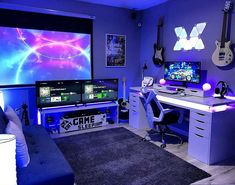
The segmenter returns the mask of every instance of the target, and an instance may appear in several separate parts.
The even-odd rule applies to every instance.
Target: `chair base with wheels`
[[[181,114],[177,109],[174,109],[164,108],[158,100],[157,98],[157,94],[154,90],[148,91],[150,92],[146,91],[143,90],[141,100],[144,105],[146,111],[146,115],[149,123],[150,128],[152,128],[150,132],[142,139],[144,140],[148,140],[146,138],[156,134],[160,135],[161,139],[161,147],[164,148],[166,147],[166,136],[171,136],[176,138],[179,140],[179,144],[182,144],[183,142],[182,138],[179,136],[170,132],[168,125],[174,124],[179,122],[183,118],[180,118]]]
[[[160,136],[160,138],[159,142],[161,142],[160,148],[161,146],[161,148],[165,148],[167,143],[166,142],[166,137],[169,136],[173,138],[176,138],[179,142],[180,145],[184,144],[183,143],[183,139],[179,136],[173,133],[172,134],[168,126],[164,126],[164,128],[161,127],[161,128],[156,129],[156,128],[149,130],[147,134],[146,134],[144,138],[141,139],[144,141],[151,141],[151,137],[156,135],[159,136]]]

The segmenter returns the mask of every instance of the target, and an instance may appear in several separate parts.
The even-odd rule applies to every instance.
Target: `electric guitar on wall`
[[[224,14],[223,19],[223,25],[221,39],[220,43],[219,41],[217,41],[215,42],[216,46],[216,50],[214,52],[212,56],[212,60],[215,65],[221,67],[229,65],[233,60],[233,54],[230,48],[230,41],[228,41],[226,40],[226,36],[227,24],[228,14],[231,9],[232,5],[232,2],[230,1],[226,1],[225,4],[224,11],[223,9]]]
[[[124,76],[122,80],[123,84],[123,98],[121,98],[118,100],[119,106],[119,119],[126,120],[128,119],[129,111],[129,104],[127,100],[126,99],[126,79]]]
[[[162,17],[160,18],[159,19],[157,27],[157,41],[158,42],[154,43],[154,53],[152,59],[153,59],[153,63],[158,66],[161,66],[163,63],[163,48],[160,47],[160,29],[163,25],[163,19]]]

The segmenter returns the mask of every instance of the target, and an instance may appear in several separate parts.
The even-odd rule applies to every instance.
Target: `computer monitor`
[[[99,102],[112,101],[116,101],[118,98],[118,79],[95,79],[91,80],[84,80],[82,83],[82,103],[90,103]]]
[[[77,80],[66,80],[64,81],[36,81],[36,104],[38,108],[49,107],[58,106],[73,105],[80,104],[81,102],[81,81]]]
[[[201,62],[183,61],[172,61],[170,62],[165,62],[164,69],[164,79],[166,80],[175,81],[179,81],[184,83],[185,85],[187,82],[192,83],[200,83],[201,71]]]

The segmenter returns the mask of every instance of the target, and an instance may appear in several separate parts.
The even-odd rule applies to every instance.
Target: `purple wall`
[[[235,91],[235,78],[233,77],[235,73],[234,64],[234,60],[232,65],[222,68],[218,68],[212,63],[211,56],[215,49],[215,40],[220,40],[222,28],[223,11],[225,1],[217,0],[192,0],[188,1],[182,0],[171,0],[166,3],[151,8],[143,11],[143,26],[141,31],[140,56],[140,61],[146,60],[149,68],[146,72],[146,74],[154,76],[157,82],[161,78],[163,78],[163,67],[160,68],[153,65],[151,58],[153,54],[153,44],[156,40],[156,32],[158,20],[160,16],[164,16],[164,23],[162,31],[162,45],[165,50],[165,61],[184,60],[202,61],[202,69],[206,71],[207,75],[205,80],[212,83],[214,89],[216,82],[222,80],[227,82],[231,90]],[[195,50],[191,51],[172,51],[177,39],[174,32],[174,28],[180,26],[184,26],[189,35],[194,25],[201,22],[206,22],[207,24],[205,29],[201,36],[205,46],[205,49],[200,51]],[[235,43],[235,29],[234,14],[232,14],[231,35],[231,39],[232,43]]]
[[[139,85],[141,78],[141,68],[146,60],[148,68],[144,74],[154,76],[157,82],[163,75],[163,67],[160,68],[153,65],[152,61],[153,49],[153,44],[156,40],[156,28],[158,20],[160,16],[164,16],[164,24],[163,28],[162,41],[165,52],[164,56],[166,61],[179,60],[190,60],[202,62],[202,68],[207,74],[205,81],[211,82],[214,88],[217,81],[222,80],[226,81],[234,92],[235,91],[234,64],[222,69],[215,66],[211,60],[211,56],[215,48],[214,40],[220,40],[222,25],[222,19],[223,15],[221,10],[224,8],[224,1],[218,0],[192,0],[188,1],[182,0],[172,0],[158,6],[139,12],[135,20],[131,19],[131,10],[106,6],[89,4],[71,0],[46,0],[34,1],[22,0],[19,4],[41,8],[53,9],[63,11],[93,15],[95,16],[93,31],[94,35],[93,42],[94,78],[120,78],[120,90],[122,77],[127,77],[127,89],[131,86]],[[105,68],[105,33],[113,33],[127,35],[127,54],[126,58],[127,64],[125,68]],[[172,51],[177,39],[174,32],[174,28],[178,26],[184,26],[188,34],[194,25],[201,22],[206,22],[207,25],[201,37],[205,45],[205,49],[200,51]],[[31,118],[35,120],[36,113],[35,102],[35,88],[24,88],[22,89],[13,89],[3,90],[6,97],[6,104],[11,104],[15,109],[23,103],[29,103]],[[231,41],[235,43],[234,23],[233,19],[234,15],[232,15],[231,36]],[[19,0],[3,0],[0,2],[19,3]],[[137,25],[142,16],[142,26],[140,29]],[[122,89],[118,95],[122,96]],[[21,98],[16,100],[19,96]]]
[[[19,2],[22,5],[31,6],[39,8],[44,8],[57,10],[76,13],[92,15],[96,17],[94,21],[93,30],[93,64],[94,78],[119,78],[119,88],[120,90],[119,95],[121,98],[123,93],[122,88],[122,78],[125,77],[127,78],[126,84],[128,90],[130,86],[135,85],[139,85],[140,77],[141,77],[139,69],[140,61],[139,63],[140,54],[139,56],[140,29],[137,25],[138,19],[132,20],[131,15],[132,11],[127,9],[108,7],[110,6],[95,5],[84,3],[80,3],[75,1],[59,0],[52,0],[48,1],[44,0],[38,1],[30,1],[25,0]],[[126,35],[127,42],[126,51],[126,67],[118,68],[105,68],[105,33],[112,33],[117,34]],[[26,103],[29,105],[30,115],[32,120],[36,120],[35,93],[35,88],[22,88],[20,89],[12,89],[4,90],[4,94],[6,98],[5,102],[15,108],[19,107],[22,103]],[[3,1],[1,2],[13,3],[17,4],[19,1],[15,0],[9,0],[7,1]],[[21,97],[21,98],[16,100],[17,97]]]

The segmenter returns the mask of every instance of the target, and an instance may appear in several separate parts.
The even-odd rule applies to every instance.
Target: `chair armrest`
[[[152,117],[152,120],[157,122],[161,122],[164,118],[165,115],[173,111],[174,111],[174,109],[170,109],[166,108],[167,109],[163,109],[160,114],[159,117]]]
[[[178,112],[179,116],[178,121],[176,121],[180,124],[183,123],[184,118],[184,114],[185,110],[178,108],[169,109],[167,108],[168,109],[163,109],[163,112],[165,115],[173,111]]]
[[[171,112],[175,109],[170,109],[166,108],[168,109],[163,109],[163,113],[166,114]]]
[[[174,110],[178,112],[179,114],[179,116],[178,123],[181,124],[184,122],[184,117],[185,117],[184,113],[185,115],[185,110],[180,108],[175,108]]]

